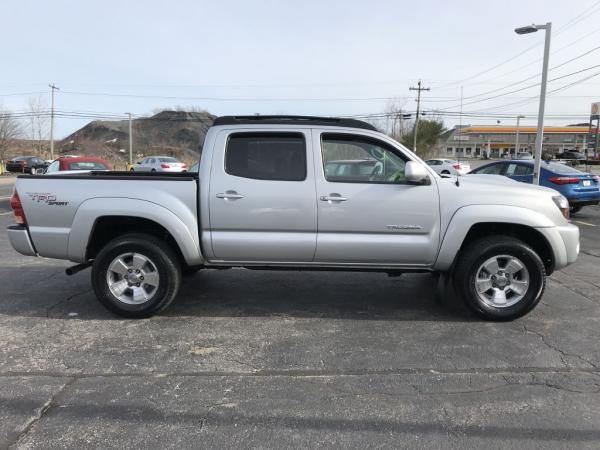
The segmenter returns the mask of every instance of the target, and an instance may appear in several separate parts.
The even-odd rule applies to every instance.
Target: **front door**
[[[315,261],[325,263],[380,264],[401,265],[433,265],[438,250],[440,225],[439,216],[439,199],[436,183],[432,176],[426,185],[412,185],[407,183],[404,177],[404,167],[409,158],[391,143],[363,134],[344,134],[313,130],[313,145],[315,149],[315,173],[317,189],[318,217],[317,249]]]
[[[312,262],[315,253],[317,221],[311,135],[311,130],[282,132],[280,127],[277,131],[244,132],[223,130],[215,141],[212,165],[209,197],[210,227],[213,261],[242,262]]]

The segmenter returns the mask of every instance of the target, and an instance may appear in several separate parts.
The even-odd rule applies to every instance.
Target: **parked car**
[[[107,161],[101,158],[77,156],[71,157],[62,157],[52,162],[48,167],[45,173],[48,175],[55,175],[78,174],[94,171],[107,171],[112,170],[112,165]]]
[[[570,210],[572,214],[579,212],[585,205],[597,205],[600,201],[599,176],[580,171],[572,167],[555,162],[547,162],[541,161],[540,184],[560,192],[569,202]],[[501,161],[490,163],[473,170],[471,174],[503,175],[520,182],[529,183],[533,182],[534,161]]]
[[[517,160],[532,160],[534,159],[532,154],[529,152],[518,152],[515,158]]]
[[[7,229],[12,247],[22,254],[70,260],[78,264],[67,271],[71,274],[92,266],[92,286],[99,301],[114,313],[127,317],[148,317],[166,308],[179,292],[182,274],[203,268],[227,268],[372,271],[394,274],[409,272],[446,273],[459,295],[474,312],[489,320],[510,320],[528,313],[541,299],[547,275],[576,261],[579,250],[579,228],[568,221],[568,201],[553,189],[514,182],[505,178],[476,176],[442,178],[407,148],[365,122],[349,119],[274,116],[218,117],[207,132],[197,173],[152,175],[148,174],[97,173],[84,177],[18,177],[11,202],[16,223]],[[349,178],[337,172],[341,166],[362,166],[367,159],[377,171],[358,170]]]
[[[568,160],[586,160],[586,156],[583,153],[575,151],[564,151],[566,152],[556,154],[555,158],[557,159]]]
[[[470,170],[470,164],[449,159],[430,159],[425,161],[431,168],[439,174],[450,175],[450,174],[455,175],[463,175],[467,174]]]
[[[10,172],[36,174],[44,172],[48,166],[47,162],[41,158],[34,156],[20,156],[9,160],[6,164],[6,170]]]
[[[132,166],[130,170],[137,172],[187,172],[187,165],[172,157],[164,156],[150,156]]]

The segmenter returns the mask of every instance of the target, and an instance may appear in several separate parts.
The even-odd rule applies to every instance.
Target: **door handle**
[[[239,194],[235,191],[231,191],[229,190],[224,193],[217,193],[215,197],[228,200],[228,199],[232,200],[245,198],[244,197],[244,196],[240,194]]]
[[[343,197],[339,194],[332,194],[328,195],[319,197],[321,201],[334,202],[340,202],[345,201],[348,199],[345,197]]]

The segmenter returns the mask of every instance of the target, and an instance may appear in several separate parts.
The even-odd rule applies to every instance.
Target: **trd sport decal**
[[[48,193],[25,193],[30,197],[33,202],[40,203],[44,203],[50,206],[66,206],[70,202],[64,201],[57,201],[56,195]]]

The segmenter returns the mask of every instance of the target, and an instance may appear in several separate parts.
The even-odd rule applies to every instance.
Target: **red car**
[[[112,170],[112,165],[107,161],[103,159],[94,157],[66,157],[60,158],[52,162],[48,167],[46,174],[60,174],[77,173],[95,171],[108,171]]]

